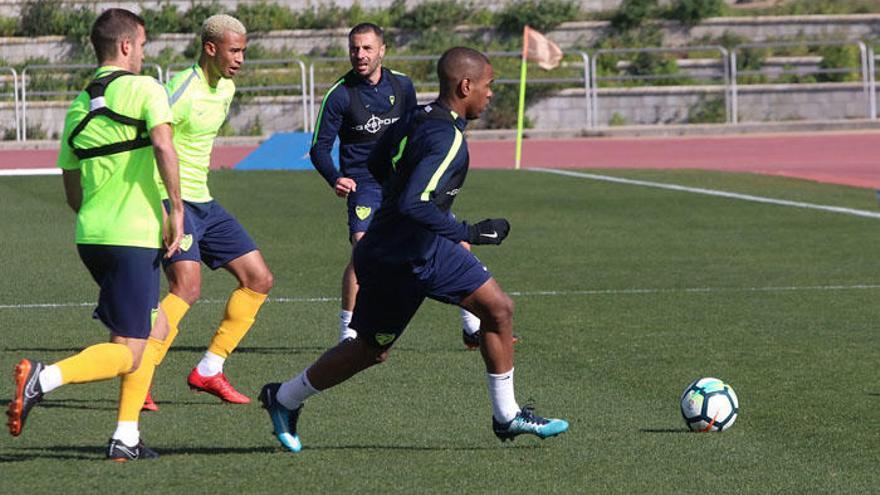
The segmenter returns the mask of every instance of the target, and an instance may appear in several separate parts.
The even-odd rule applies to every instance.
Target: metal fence
[[[741,97],[745,87],[759,84],[777,91],[793,91],[793,85],[818,79],[849,86],[860,84],[865,118],[875,120],[877,116],[876,56],[873,47],[862,41],[809,41],[743,44],[729,50],[717,45],[668,48],[637,48],[601,49],[590,52],[578,51],[567,53],[561,67],[550,72],[530,71],[529,87],[544,85],[552,89],[583,88],[583,127],[592,129],[606,126],[599,117],[609,95],[625,87],[651,87],[659,85],[699,86],[706,92],[717,92],[724,101],[724,123],[738,125],[743,104]],[[275,95],[292,96],[302,104],[302,130],[313,131],[323,91],[333,85],[350,67],[348,57],[319,57],[304,61],[300,59],[248,60],[238,78],[238,93],[245,96]],[[20,74],[8,66],[0,70],[11,74],[15,140],[28,140],[28,102],[37,99],[71,100],[79,91],[79,86],[62,87],[65,80],[77,80],[77,71],[92,71],[94,65],[32,65],[24,68]],[[828,67],[819,63],[817,67],[781,68],[755,62],[754,53],[790,52],[810,47],[824,49],[837,47],[858,50],[858,67]],[[388,56],[384,64],[409,73],[418,91],[431,93],[439,87],[434,68],[440,55]],[[489,52],[496,74],[496,86],[518,85],[520,52]],[[160,82],[170,79],[175,71],[191,64],[171,64],[164,69],[154,64],[146,64],[144,69],[155,74]],[[647,63],[674,63],[675,71],[664,74],[646,72],[642,66]],[[44,82],[50,74],[63,81],[52,86]],[[289,128],[300,128],[299,124],[291,123]],[[8,90],[0,96],[10,97]]]
[[[732,123],[736,124],[739,120],[739,108],[740,78],[757,78],[756,84],[764,83],[768,73],[764,70],[763,63],[760,67],[748,69],[740,69],[740,57],[749,50],[799,49],[806,47],[856,47],[859,52],[859,67],[853,67],[817,68],[809,71],[785,69],[775,71],[773,76],[793,76],[798,77],[811,76],[832,81],[839,76],[845,80],[847,76],[857,72],[861,81],[865,112],[865,117],[873,120],[877,118],[876,95],[876,75],[874,69],[874,56],[872,48],[862,41],[801,41],[795,42],[755,43],[738,45],[731,51],[729,65],[732,74],[730,80],[730,88],[732,108]]]

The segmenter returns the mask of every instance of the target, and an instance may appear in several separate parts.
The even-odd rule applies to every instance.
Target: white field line
[[[657,288],[566,290],[518,291],[507,292],[514,297],[557,297],[580,296],[627,295],[681,294],[698,293],[758,293],[813,291],[876,290],[880,290],[880,284],[856,284],[852,285],[744,287],[743,288],[729,287]],[[0,310],[7,309],[51,309],[95,306],[96,302],[68,302],[66,303],[42,303],[0,304]],[[315,303],[336,302],[340,301],[340,297],[273,297],[266,301],[272,303]],[[201,304],[226,304],[226,299],[207,299],[198,301]]]
[[[54,175],[61,175],[61,169],[57,168],[32,168],[30,169],[6,169],[4,170],[0,169],[0,176],[31,176]]]
[[[735,193],[719,190],[689,187],[676,184],[662,183],[622,178],[618,177],[554,169],[538,168],[527,168],[526,170],[615,183],[655,188],[706,195],[760,203],[771,204],[806,209],[818,210],[855,216],[880,219],[880,212],[861,210],[835,206],[785,200],[759,196]]]

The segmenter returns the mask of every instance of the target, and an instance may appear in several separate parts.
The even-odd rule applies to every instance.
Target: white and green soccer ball
[[[727,384],[717,378],[705,377],[694,381],[683,392],[680,399],[680,405],[682,417],[690,430],[698,432],[723,431],[729,428],[736,420],[739,412],[738,399],[733,389]]]

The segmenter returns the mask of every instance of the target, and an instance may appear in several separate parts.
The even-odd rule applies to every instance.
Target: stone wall
[[[113,7],[119,7],[138,12],[143,8],[157,9],[164,4],[176,5],[180,11],[187,11],[195,0],[123,0],[109,1],[87,0],[64,0],[63,4],[74,7],[84,6],[97,10]],[[292,10],[297,11],[322,5],[329,5],[334,4],[343,8],[349,8],[356,3],[367,9],[388,8],[394,0],[371,0],[366,2],[358,0],[274,0],[271,2],[286,6]],[[582,11],[605,11],[617,8],[623,0],[579,0]],[[27,0],[0,0],[0,15],[10,16],[19,14],[20,8]],[[468,0],[474,5],[495,11],[515,0]],[[239,4],[255,4],[265,0],[215,0],[231,12]],[[407,0],[406,3],[409,8],[428,0]],[[661,3],[667,3],[672,0],[661,0]],[[729,3],[735,3],[735,0],[725,0]],[[210,3],[206,0],[201,3]]]
[[[658,22],[664,31],[664,46],[681,46],[695,39],[719,37],[726,33],[732,33],[754,42],[761,42],[786,38],[868,40],[880,37],[880,15],[866,15],[711,18],[689,29],[672,22]],[[348,29],[278,31],[252,34],[249,40],[271,50],[291,50],[300,54],[321,52],[330,47],[346,49]],[[53,62],[63,62],[71,57],[78,47],[59,35],[34,38],[0,38],[0,58],[10,63],[23,63],[27,58],[44,57]],[[548,33],[548,37],[555,41],[564,49],[591,47],[610,31],[609,22],[566,22]],[[182,54],[195,35],[183,34],[164,34],[149,40],[146,49],[147,56],[157,56],[165,47]],[[489,42],[495,35],[494,30],[484,27],[460,26],[455,31]],[[398,32],[392,49],[404,47],[419,33]]]
[[[868,117],[866,100],[860,83],[823,83],[825,84],[759,85],[739,86],[739,122],[798,121],[816,121],[862,119]],[[620,88],[603,88],[599,90],[599,126],[606,126],[615,118],[619,124],[646,125],[665,123],[686,123],[689,109],[703,101],[723,98],[723,88],[719,86],[692,86],[688,87]],[[267,135],[277,131],[303,130],[303,112],[300,96],[248,98],[234,103],[230,117],[230,124],[238,134],[250,134],[257,131]],[[585,93],[582,88],[571,88],[536,103],[527,110],[527,115],[535,129],[547,130],[560,129],[582,129],[586,127],[586,106]],[[56,138],[62,131],[67,102],[29,102],[27,113],[28,126],[39,125],[49,138]],[[11,102],[0,102],[0,135],[14,123],[14,107]],[[428,101],[435,95],[419,94],[420,101]]]
[[[738,92],[738,122],[808,121],[862,119],[869,117],[866,96],[860,83],[820,83],[815,84],[761,85],[740,86]],[[604,88],[599,90],[598,103],[599,111],[597,121],[600,127],[609,125],[614,119],[618,124],[641,125],[687,123],[689,110],[707,102],[716,101],[722,104],[725,95],[723,86],[685,86],[678,87],[628,88]],[[571,89],[562,91],[553,97],[539,101],[528,109],[527,114],[536,129],[565,129],[586,127],[587,109],[584,89]]]

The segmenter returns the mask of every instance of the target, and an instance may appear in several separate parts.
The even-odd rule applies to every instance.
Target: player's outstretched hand
[[[482,244],[490,244],[499,245],[508,236],[510,229],[510,223],[505,219],[486,219],[469,226],[469,237],[468,242],[475,245]]]

